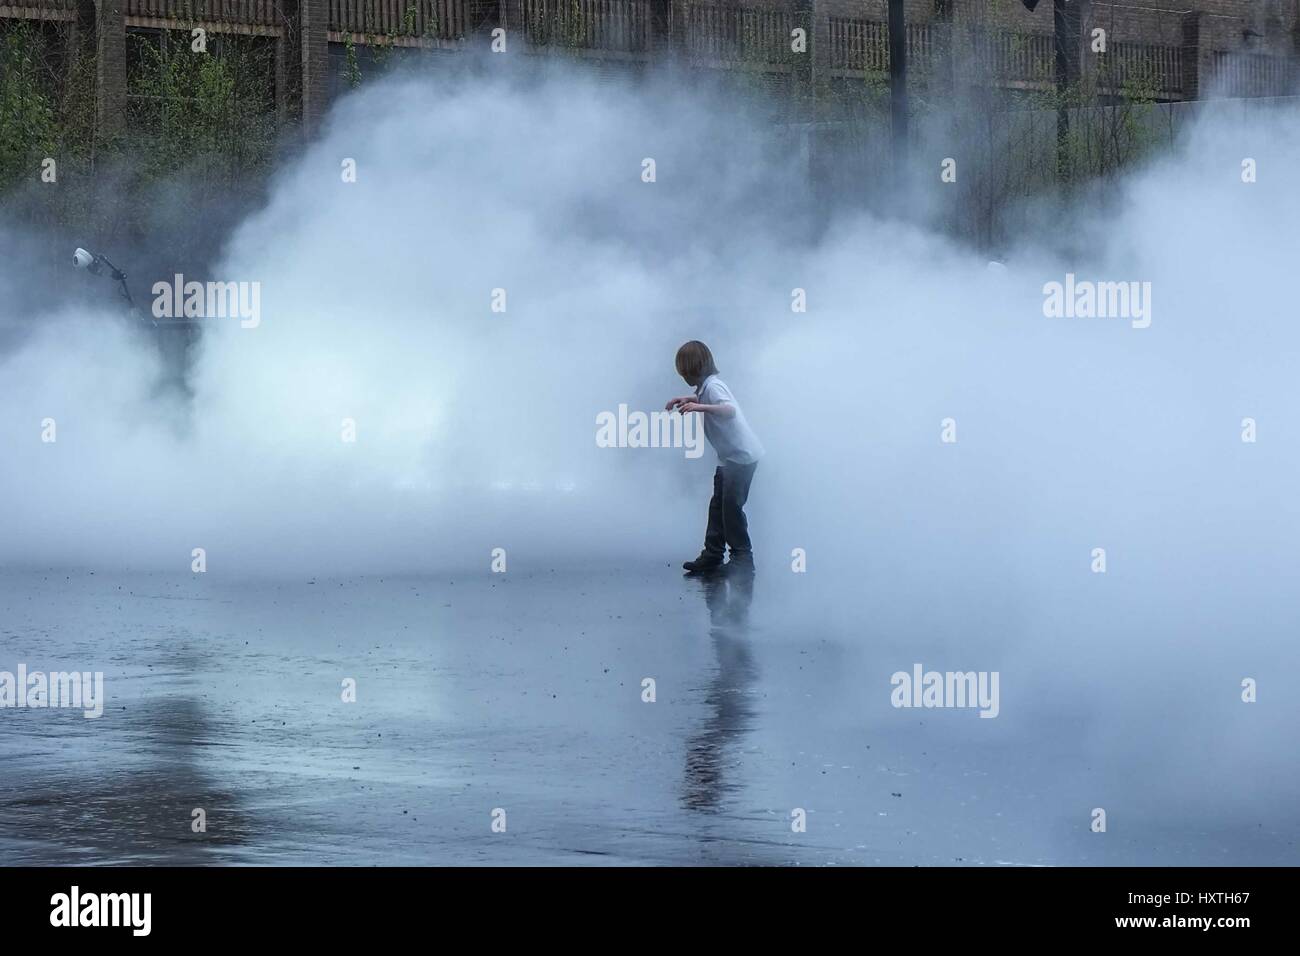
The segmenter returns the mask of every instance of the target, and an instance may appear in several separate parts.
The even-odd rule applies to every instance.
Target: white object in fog
[[[94,261],[94,256],[85,249],[78,247],[74,254],[74,263],[77,268],[88,268]]]

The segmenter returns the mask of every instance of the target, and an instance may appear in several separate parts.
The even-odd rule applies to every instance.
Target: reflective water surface
[[[1240,703],[1233,663],[1160,654],[1162,669],[1150,670],[1139,649],[1125,663],[1067,635],[1032,645],[993,607],[969,607],[962,628],[943,629],[922,609],[906,627],[887,597],[845,590],[833,606],[784,566],[693,579],[663,565],[630,569],[254,583],[149,574],[5,573],[0,586],[0,670],[103,670],[107,700],[103,718],[87,721],[77,710],[0,709],[0,859],[7,864],[535,864],[982,865],[1295,863],[1297,828],[1293,711]],[[944,669],[1000,671],[1000,715],[982,720],[974,710],[893,708],[890,677],[916,662]],[[1261,673],[1295,666],[1289,650],[1252,650]],[[1091,832],[1094,807],[1107,810],[1107,832]],[[347,681],[355,681],[356,702],[343,701]],[[1085,612],[1078,634],[1093,633]]]

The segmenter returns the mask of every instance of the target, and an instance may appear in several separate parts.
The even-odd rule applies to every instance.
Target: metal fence
[[[328,0],[328,30],[361,36],[454,39],[464,35],[466,27],[466,5],[464,0]]]
[[[685,53],[691,58],[725,62],[747,62],[780,65],[790,62],[793,56],[791,33],[795,22],[789,10],[759,9],[686,0],[670,4],[670,33],[679,38]]]
[[[1205,92],[1214,95],[1232,97],[1285,96],[1296,92],[1297,74],[1295,60],[1283,57],[1215,51],[1212,55]]]
[[[650,49],[650,5],[648,0],[523,0],[524,30],[529,44],[629,53],[642,53]]]

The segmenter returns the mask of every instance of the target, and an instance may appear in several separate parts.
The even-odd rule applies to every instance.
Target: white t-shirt
[[[715,373],[706,378],[695,390],[699,403],[712,405],[723,404],[735,407],[735,416],[724,418],[716,414],[702,413],[706,437],[717,453],[719,460],[745,464],[755,463],[764,453],[764,449],[749,426],[738,403],[728,387]]]

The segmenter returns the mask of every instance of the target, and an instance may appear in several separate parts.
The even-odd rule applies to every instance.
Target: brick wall
[[[1220,22],[1225,38],[1247,29],[1260,33],[1265,38],[1248,41],[1259,45],[1259,52],[1284,53],[1295,47],[1299,5],[1292,0],[1115,0],[1111,3],[1093,3],[1093,7],[1105,7],[1104,16],[1129,37],[1136,39],[1149,29],[1161,34],[1163,42],[1175,42],[1179,15],[1190,10],[1199,10]],[[957,19],[977,19],[1025,32],[1051,33],[1053,28],[1052,0],[1040,0],[1034,12],[1030,13],[1019,0],[948,0]],[[828,16],[885,21],[887,0],[820,0],[816,6]],[[935,18],[937,0],[905,0],[906,17],[911,22],[927,22]],[[1237,45],[1243,45],[1238,34]]]
[[[1193,98],[1209,89],[1227,90],[1229,95],[1267,95],[1284,91],[1300,52],[1300,0],[1074,0],[1081,17],[1080,39],[1096,26],[1106,30],[1108,43],[1121,45],[1111,62],[1141,63],[1149,52],[1153,60],[1178,59],[1175,67],[1162,67],[1166,74],[1179,73],[1181,81],[1162,90],[1164,98]],[[329,0],[280,0],[273,32],[279,45],[275,79],[280,118],[287,124],[300,120],[307,131],[314,129],[327,109],[331,93],[328,22]],[[1028,57],[1032,76],[1012,75],[1004,64],[997,83],[1042,87],[1051,80],[1041,75],[1044,59],[1051,60],[1051,48],[1042,45],[1053,33],[1053,0],[1041,0],[1031,14],[1019,0],[904,0],[908,23],[922,25],[946,19],[1022,35],[1012,59]],[[124,0],[77,0],[80,30],[93,30],[99,55],[99,124],[103,135],[113,135],[122,127],[126,92],[125,30],[131,27],[131,16],[124,17]],[[722,6],[790,9],[811,26],[814,54],[808,73],[819,77],[835,74],[829,63],[829,19],[886,22],[888,0],[710,0]],[[462,3],[490,28],[503,6],[518,6],[519,0],[449,0]],[[933,55],[948,62],[941,31],[933,33]],[[653,0],[662,20],[672,0]],[[664,34],[647,44],[652,50],[674,39]],[[1082,59],[1084,74],[1099,67],[1086,54]],[[22,0],[27,8],[43,3],[56,7],[56,0]],[[880,31],[855,27],[856,35],[878,37]],[[872,53],[871,65],[861,69],[879,70],[879,57]],[[457,39],[448,36],[444,46],[454,51]],[[1210,82],[1212,75],[1233,82]]]

